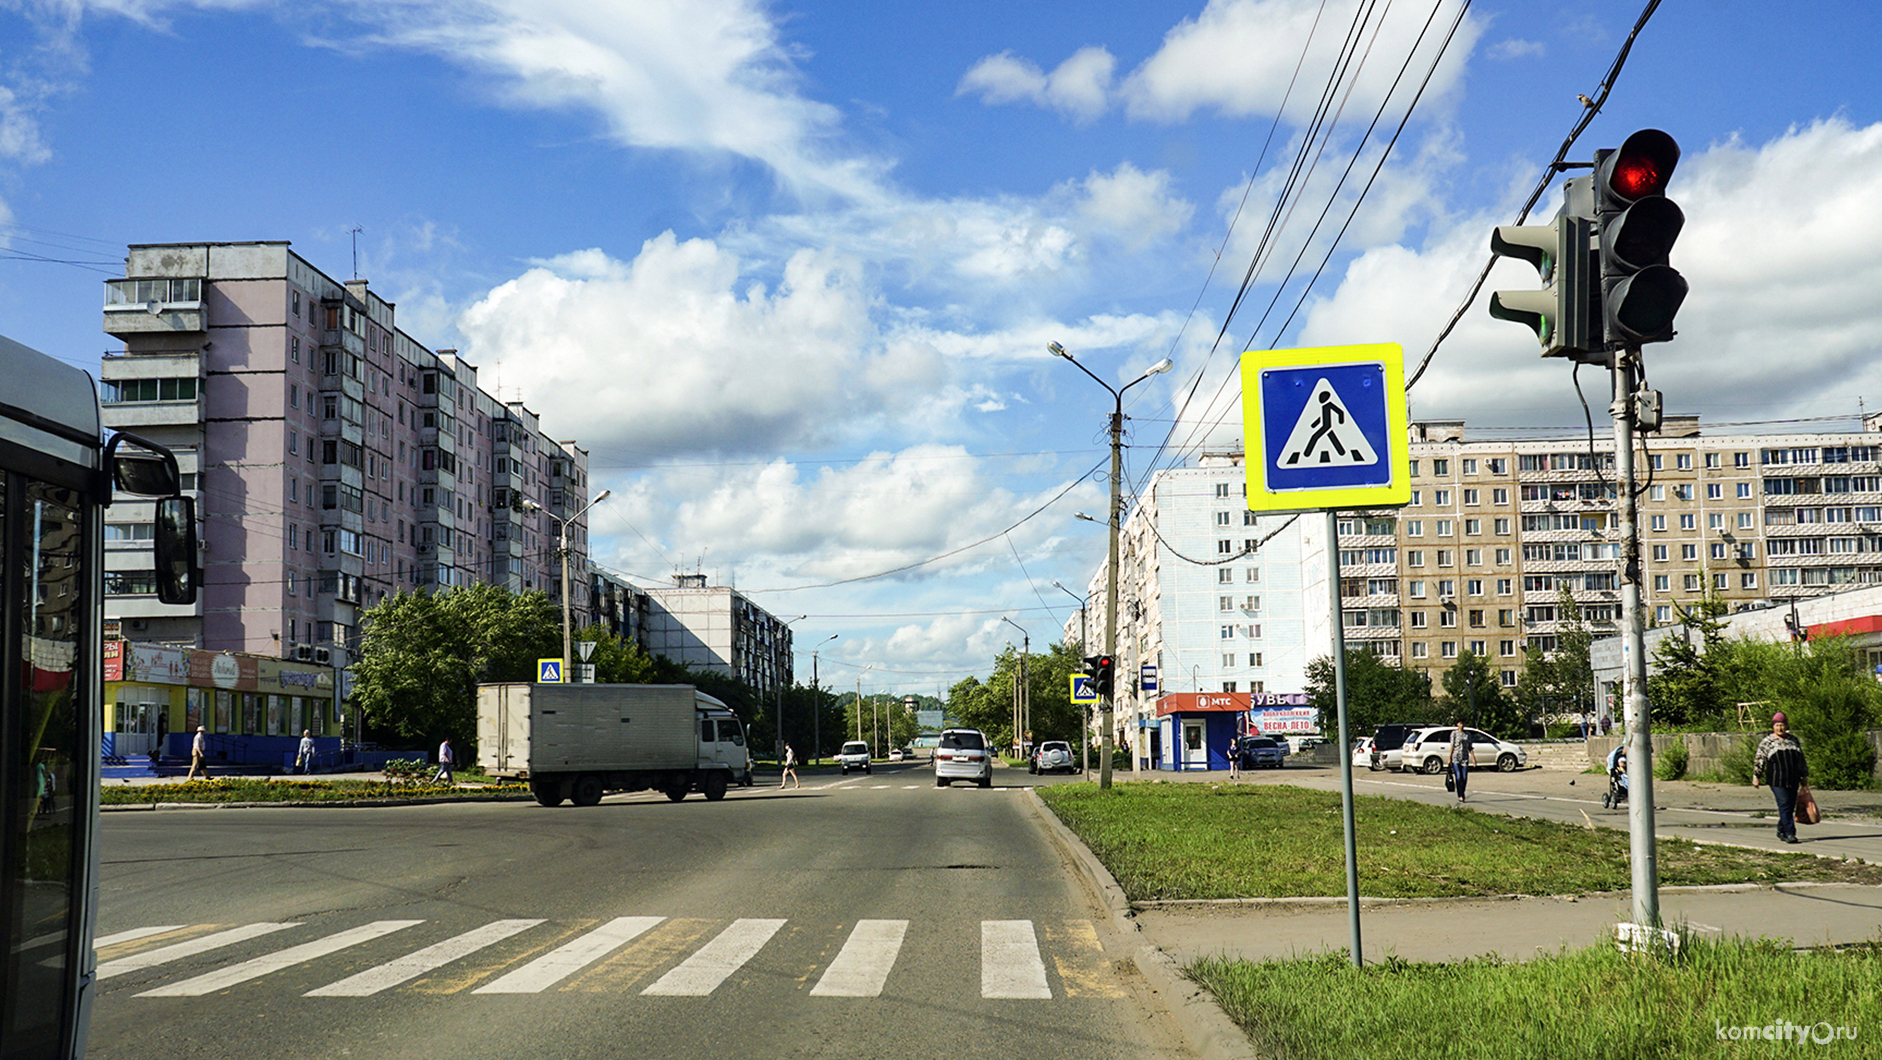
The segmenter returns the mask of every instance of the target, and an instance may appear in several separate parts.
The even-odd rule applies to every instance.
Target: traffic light
[[[1490,301],[1490,316],[1521,323],[1534,330],[1544,357],[1559,356],[1586,363],[1606,363],[1605,350],[1599,329],[1598,288],[1594,272],[1588,178],[1576,178],[1564,186],[1565,205],[1547,225],[1499,226],[1492,233],[1491,247],[1493,254],[1524,259],[1536,268],[1543,286],[1539,290],[1493,291]]]
[[[1109,698],[1113,693],[1115,672],[1115,661],[1112,655],[1098,655],[1085,658],[1085,673],[1092,678],[1095,691],[1102,697]]]
[[[1690,288],[1682,276],[1668,264],[1670,250],[1683,228],[1683,211],[1663,194],[1681,153],[1676,142],[1663,131],[1648,129],[1632,133],[1618,150],[1597,151],[1595,159],[1594,202],[1599,228],[1599,257],[1603,337],[1607,343],[1630,346],[1673,339],[1673,319]]]

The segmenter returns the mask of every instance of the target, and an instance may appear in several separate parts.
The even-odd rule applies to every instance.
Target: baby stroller
[[[1609,787],[1601,802],[1605,809],[1619,808],[1627,799],[1629,790],[1625,756],[1618,754],[1610,758],[1608,766]]]

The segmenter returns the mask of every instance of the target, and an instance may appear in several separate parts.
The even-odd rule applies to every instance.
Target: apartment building
[[[1526,646],[1554,651],[1562,628],[1561,595],[1573,597],[1596,635],[1619,632],[1621,555],[1611,435],[1519,440],[1467,437],[1462,421],[1426,421],[1411,427],[1412,501],[1402,509],[1344,513],[1337,519],[1342,623],[1348,645],[1437,676],[1466,651],[1487,659],[1505,686],[1518,683]],[[1152,702],[1135,678],[1144,662],[1157,664],[1162,692],[1303,692],[1306,663],[1332,650],[1324,516],[1258,515],[1244,508],[1242,454],[1226,452],[1154,476],[1121,528],[1118,643],[1120,728],[1142,728]],[[1636,460],[1646,625],[1676,623],[1676,609],[1712,592],[1736,611],[1882,583],[1882,414],[1873,414],[1856,431],[1705,435],[1697,417],[1666,417],[1664,432],[1646,438]],[[1106,571],[1102,562],[1089,583],[1091,644],[1103,643]]]
[[[394,307],[360,280],[339,282],[304,260],[284,241],[129,246],[124,278],[107,281],[103,328],[125,346],[104,356],[101,373],[106,426],[150,438],[175,450],[200,512],[205,585],[196,605],[178,608],[157,602],[151,580],[151,503],[116,504],[107,515],[107,609],[129,639],[346,665],[357,649],[361,612],[397,589],[450,587],[483,580],[559,594],[562,519],[579,572],[570,596],[577,623],[588,620],[594,584],[587,575],[587,453],[544,432],[535,412],[482,390],[475,367],[450,350],[432,350],[396,326]]]
[[[1324,520],[1253,513],[1245,507],[1245,471],[1240,452],[1203,454],[1194,465],[1155,472],[1120,529],[1117,660],[1115,706],[1119,742],[1136,748],[1132,759],[1145,766],[1162,758],[1156,700],[1165,694],[1204,692],[1282,693],[1303,691],[1307,663],[1330,650]],[[1089,644],[1101,651],[1107,619],[1107,570],[1102,563],[1087,585]],[[1154,666],[1156,689],[1144,689],[1144,666]],[[1079,637],[1076,617],[1066,625],[1065,636]]]
[[[708,585],[705,574],[676,574],[673,585],[641,589],[646,605],[641,628],[641,642],[650,654],[663,655],[672,661],[742,679],[768,700],[792,683],[793,665],[789,624],[776,618],[730,587]]]

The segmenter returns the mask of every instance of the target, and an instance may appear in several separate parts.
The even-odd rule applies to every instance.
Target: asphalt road
[[[922,1055],[1135,1058],[1184,1056],[1181,1039],[1153,1005],[1129,958],[1141,940],[1113,936],[1101,902],[1069,868],[1016,785],[1038,782],[1017,770],[998,770],[996,789],[936,788],[926,763],[879,764],[873,776],[811,776],[801,790],[737,789],[722,803],[617,795],[589,809],[513,803],[358,809],[289,808],[111,813],[104,820],[99,993],[91,1024],[90,1057],[430,1057],[459,1049],[494,1058],[657,1058]]]

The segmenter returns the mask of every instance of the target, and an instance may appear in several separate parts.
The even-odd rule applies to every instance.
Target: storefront
[[[1201,770],[1225,770],[1229,767],[1228,750],[1230,741],[1242,732],[1243,717],[1249,708],[1249,693],[1170,693],[1156,700],[1157,724],[1153,768],[1178,771]]]
[[[210,762],[231,765],[292,766],[303,729],[315,738],[321,761],[337,761],[340,747],[334,690],[334,671],[328,667],[231,652],[213,652],[151,644],[107,640],[105,646],[105,706],[103,754],[131,759],[147,756],[154,747],[166,758],[188,760],[193,735],[199,725],[207,731]]]

